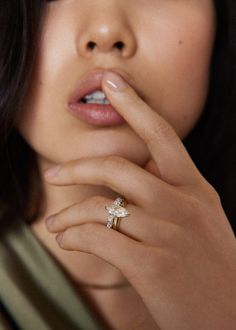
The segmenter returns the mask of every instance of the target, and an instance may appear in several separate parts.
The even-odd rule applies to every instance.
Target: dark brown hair
[[[43,192],[35,153],[20,135],[14,125],[16,118],[20,111],[31,80],[31,76],[35,61],[35,52],[40,33],[46,0],[2,0],[0,15],[0,174],[0,218],[1,228],[9,226],[19,220],[31,223],[39,216],[43,206]],[[233,228],[236,233],[236,204],[233,199],[236,194],[236,94],[235,86],[236,68],[236,0],[214,0],[217,16],[217,31],[211,66],[211,76],[208,97],[202,117],[196,126],[183,142],[198,168],[207,180],[213,185],[220,195],[223,206]]]

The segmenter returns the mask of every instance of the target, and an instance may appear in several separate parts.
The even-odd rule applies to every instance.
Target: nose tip
[[[96,23],[90,25],[85,33],[79,38],[78,49],[80,55],[84,57],[90,57],[95,54],[106,53],[114,53],[125,58],[132,57],[136,51],[136,47],[137,48],[135,35],[130,27],[116,19],[115,21],[110,21],[105,24],[94,24]]]

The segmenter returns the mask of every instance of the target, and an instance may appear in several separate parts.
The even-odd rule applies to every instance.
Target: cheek
[[[197,12],[186,15],[192,19],[188,21],[185,16],[176,14],[170,17],[171,13],[159,20],[153,28],[152,32],[155,37],[155,43],[147,43],[144,49],[146,49],[146,58],[148,58],[145,74],[148,79],[150,87],[150,95],[149,104],[167,120],[171,123],[181,138],[184,138],[190,131],[196,123],[202,112],[206,98],[208,89],[210,60],[214,41],[215,29],[214,16],[211,10],[208,15]]]

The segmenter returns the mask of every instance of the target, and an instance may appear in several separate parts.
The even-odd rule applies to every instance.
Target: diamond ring
[[[124,206],[126,206],[127,203],[124,198],[120,197],[117,197],[114,202],[111,206],[105,206],[105,208],[108,212],[108,216],[106,225],[108,228],[118,230],[119,225],[121,217],[122,218],[126,217],[131,214],[126,210]]]

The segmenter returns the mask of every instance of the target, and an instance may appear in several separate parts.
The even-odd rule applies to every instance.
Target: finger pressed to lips
[[[100,224],[106,226],[108,213],[104,206],[111,206],[115,202],[104,197],[95,196],[77,204],[75,204],[48,218],[46,222],[48,230],[52,233],[56,233],[63,232],[69,229],[70,230],[83,224],[94,223]],[[148,214],[137,206],[131,204],[127,204],[126,209],[130,214],[129,216],[122,218],[119,224],[119,231],[127,236],[136,240],[146,242],[150,244],[155,243],[157,240],[161,244],[168,239],[171,233],[176,226],[176,224],[163,220],[157,218]]]
[[[146,143],[160,171],[162,179],[169,184],[177,185],[192,185],[198,183],[201,175],[185,148],[182,142],[171,125],[165,119],[152,109],[141,99],[132,87],[127,84],[120,90],[118,86],[122,83],[123,79],[113,72],[106,72],[103,79],[103,84],[107,97],[116,110],[121,114],[134,130]]]

